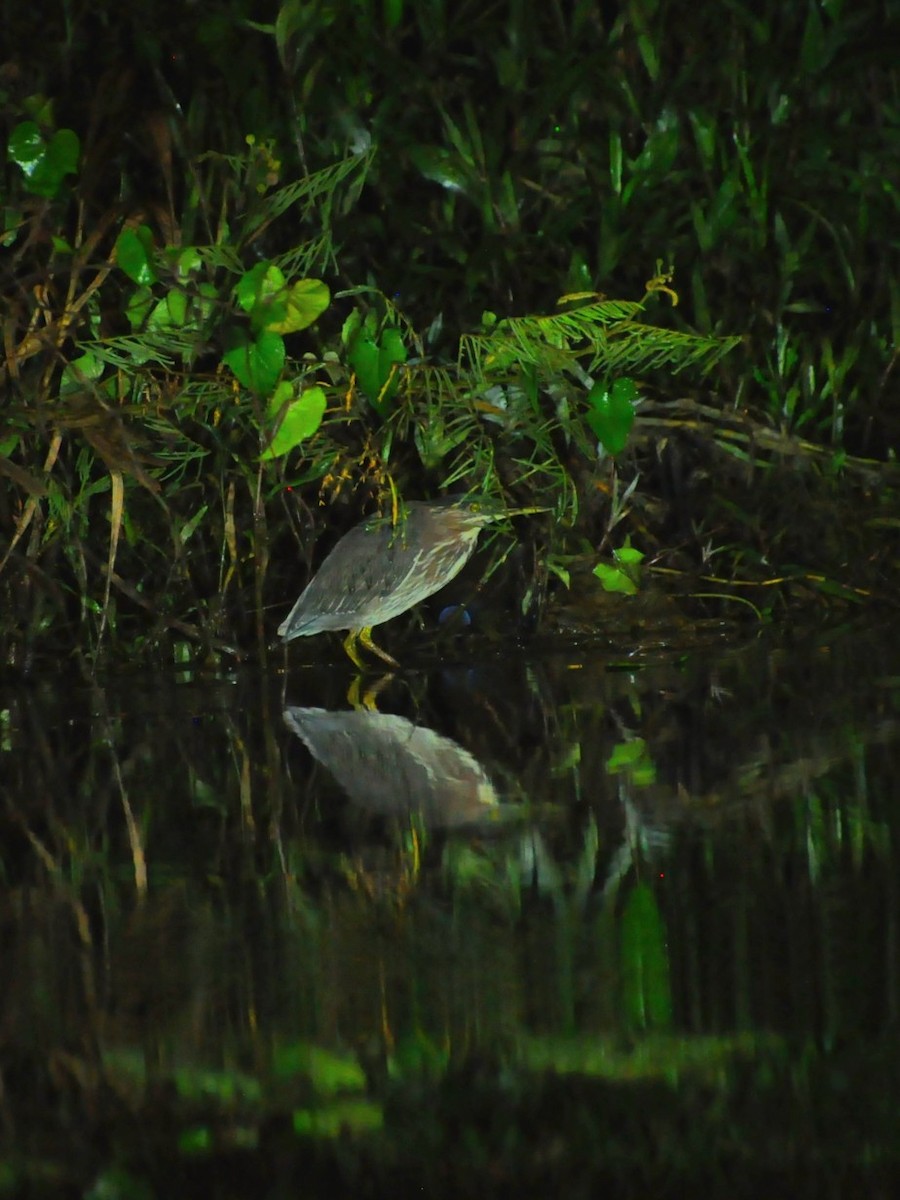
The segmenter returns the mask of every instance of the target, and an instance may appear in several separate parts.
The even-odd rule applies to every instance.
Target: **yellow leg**
[[[356,711],[363,710],[378,713],[377,698],[381,691],[390,683],[394,676],[389,674],[381,676],[371,687],[367,687],[364,693],[360,694],[363,686],[361,675],[357,674],[353,678],[348,690],[347,699],[349,706]]]
[[[371,635],[371,627],[367,627],[359,631],[358,638],[361,644],[367,649],[395,669],[399,669],[400,664],[391,656],[375,644]]]
[[[347,635],[343,643],[344,650],[353,663],[361,670],[365,670],[365,665],[360,656],[356,644],[359,635],[358,631],[351,630]]]
[[[343,645],[346,653],[357,667],[361,670],[365,670],[366,666],[359,654],[357,642],[395,669],[399,668],[398,662],[374,643],[371,636],[371,626],[358,630],[351,630],[345,639]]]

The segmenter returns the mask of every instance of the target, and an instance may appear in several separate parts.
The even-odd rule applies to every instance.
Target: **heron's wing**
[[[432,590],[428,588],[424,571],[427,555],[410,544],[399,530],[380,524],[375,527],[358,526],[348,532],[324,561],[281,627],[295,636],[330,629],[362,628],[388,620],[410,608]]]

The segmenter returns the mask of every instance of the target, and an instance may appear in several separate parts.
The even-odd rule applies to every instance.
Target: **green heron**
[[[371,628],[398,616],[446,585],[460,572],[473,553],[481,527],[506,516],[541,510],[533,509],[507,510],[490,500],[462,500],[458,497],[431,502],[411,501],[404,505],[397,525],[384,518],[366,518],[338,541],[277,631],[284,641],[329,630],[350,630],[343,645],[350,658],[360,669],[364,666],[357,649],[357,641],[394,668],[400,664],[372,641]]]

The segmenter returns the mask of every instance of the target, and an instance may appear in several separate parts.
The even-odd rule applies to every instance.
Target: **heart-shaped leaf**
[[[384,329],[378,341],[366,323],[352,336],[348,353],[348,360],[356,375],[358,385],[380,416],[385,417],[389,412],[399,387],[398,368],[407,359],[407,352],[399,329],[391,326]]]
[[[153,263],[153,234],[148,226],[143,225],[123,230],[116,241],[115,250],[115,258],[118,265],[134,282],[140,285],[150,285],[158,281],[158,276]]]
[[[80,142],[74,131],[67,129],[57,130],[47,143],[36,121],[21,122],[13,131],[8,142],[8,157],[18,164],[26,177],[28,191],[46,197],[53,197],[59,189],[65,175],[76,173],[80,151]]]
[[[242,385],[257,394],[265,396],[271,394],[277,383],[284,365],[285,351],[283,339],[277,334],[269,331],[262,331],[252,341],[242,329],[232,335],[231,344],[223,356],[224,362],[228,365]]]
[[[637,396],[637,388],[633,380],[624,377],[616,380],[610,388],[599,382],[594,385],[588,395],[588,405],[587,420],[590,427],[606,451],[613,456],[620,453],[626,445],[635,417],[634,402]]]
[[[244,274],[235,286],[235,292],[239,306],[247,313],[251,313],[257,306],[284,289],[286,281],[282,271],[271,262],[260,262]]]
[[[284,380],[277,386],[268,406],[269,419],[273,422],[281,416],[281,420],[273,439],[261,456],[263,460],[273,459],[287,453],[318,430],[326,409],[326,396],[322,388],[317,385],[303,390],[297,395],[295,384]]]

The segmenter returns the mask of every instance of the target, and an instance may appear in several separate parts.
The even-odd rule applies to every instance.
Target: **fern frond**
[[[80,343],[80,348],[113,368],[133,371],[136,364],[154,363],[166,367],[174,367],[177,359],[184,360],[195,352],[197,344],[197,330],[171,329],[164,332],[152,332],[94,340],[86,340]]]
[[[351,156],[301,179],[292,182],[264,197],[255,211],[248,218],[242,232],[244,242],[252,240],[254,234],[295,206],[299,206],[301,219],[309,218],[317,207],[330,208],[339,187],[355,175],[357,187],[361,185],[374,157],[374,148],[363,153]]]
[[[636,302],[602,300],[559,314],[511,318],[500,322],[496,328],[485,334],[464,335],[460,343],[460,368],[471,370],[480,381],[495,380],[518,366],[536,369],[543,377],[569,372],[580,376],[586,368],[591,374],[608,375],[647,371],[664,367],[676,372],[695,367],[705,373],[740,342],[739,338],[706,337],[644,325],[638,318],[644,307]]]

